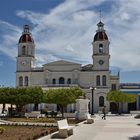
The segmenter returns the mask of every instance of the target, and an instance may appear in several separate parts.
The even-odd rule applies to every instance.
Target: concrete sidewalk
[[[134,116],[126,115],[122,116],[107,116],[107,118],[106,120],[102,120],[101,117],[98,116],[98,119],[95,119],[95,123],[91,124],[82,124],[74,128],[74,134],[65,139],[68,140],[140,140],[140,119],[134,119]],[[49,140],[62,140],[59,138],[52,138]]]

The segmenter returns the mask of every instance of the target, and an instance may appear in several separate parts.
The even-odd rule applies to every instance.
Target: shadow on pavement
[[[137,136],[129,137],[129,140],[140,140],[140,135]]]
[[[52,133],[51,139],[63,139],[64,140],[65,138],[60,137],[58,132],[57,132],[53,134]],[[72,136],[73,135],[69,135],[68,137]]]
[[[57,139],[55,138],[59,139],[63,139],[59,137],[59,133],[57,132],[58,133],[54,133],[51,137],[51,139]]]

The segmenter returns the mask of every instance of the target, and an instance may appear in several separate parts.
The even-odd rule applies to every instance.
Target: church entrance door
[[[64,84],[65,83],[65,79],[62,77],[60,77],[59,80],[59,84]]]

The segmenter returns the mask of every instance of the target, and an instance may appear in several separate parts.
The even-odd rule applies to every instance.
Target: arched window
[[[96,85],[99,86],[100,86],[100,76],[98,74],[96,77]]]
[[[25,76],[25,86],[28,86],[28,76]]]
[[[19,86],[23,86],[23,77],[21,75],[19,78]]]
[[[65,79],[62,77],[60,77],[59,80],[59,84],[64,84],[65,83]]]
[[[103,54],[103,44],[99,44],[99,53],[102,54]]]
[[[69,78],[68,77],[67,84],[71,84],[71,79]]]
[[[53,84],[56,84],[56,80],[55,77],[52,81]]]
[[[102,82],[103,86],[106,86],[106,76],[104,74],[102,77]]]
[[[104,98],[105,97],[101,96],[99,98],[99,105],[100,107],[104,106]]]
[[[23,46],[22,49],[22,55],[26,55],[26,46]]]

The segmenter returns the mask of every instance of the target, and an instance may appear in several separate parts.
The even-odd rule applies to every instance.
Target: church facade
[[[66,88],[73,87],[77,86],[84,90],[88,99],[90,100],[89,107],[90,112],[97,112],[102,109],[105,104],[109,112],[111,108],[111,104],[106,100],[106,96],[109,91],[119,89],[119,74],[112,75],[110,69],[110,58],[109,45],[110,43],[107,34],[104,29],[104,24],[100,21],[97,25],[98,28],[94,36],[92,44],[93,51],[92,54],[93,63],[82,66],[82,64],[67,61],[63,60],[60,60],[45,64],[41,67],[34,67],[35,57],[35,43],[29,30],[29,26],[25,24],[23,32],[19,40],[18,45],[17,67],[16,72],[16,87],[36,86],[40,86],[44,89],[57,88]],[[66,111],[75,111],[75,105],[69,105]],[[56,105],[49,105],[49,108],[54,111],[58,109]],[[30,110],[33,110],[33,105],[30,105]],[[45,107],[44,103],[41,107]]]

